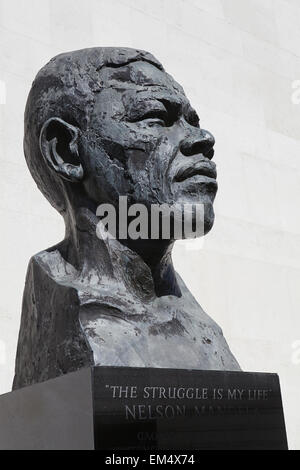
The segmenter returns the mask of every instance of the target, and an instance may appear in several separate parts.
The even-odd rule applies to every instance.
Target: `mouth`
[[[217,176],[216,165],[209,161],[205,162],[204,160],[200,162],[190,163],[182,166],[176,174],[175,178],[175,182],[179,183],[187,180],[196,176],[207,177],[202,180],[206,179],[210,181],[216,181]]]

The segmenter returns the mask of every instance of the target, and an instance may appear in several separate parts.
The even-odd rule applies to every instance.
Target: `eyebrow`
[[[166,109],[166,111],[172,113],[176,112],[177,114],[182,113],[183,113],[184,108],[187,108],[187,113],[192,113],[196,115],[197,115],[196,111],[195,111],[187,100],[185,103],[178,100],[173,99],[172,97],[156,96],[151,96],[151,98],[146,99],[142,99],[137,103],[140,104],[145,104],[145,107],[148,107],[155,106],[155,103],[159,103],[163,105]]]
[[[182,111],[184,106],[183,103],[174,100],[170,98],[160,98],[156,100],[160,102],[161,102],[165,107],[168,113],[172,113],[176,112],[178,115],[180,111],[181,113]]]
[[[189,102],[190,101],[186,101],[186,103],[180,103],[170,98],[164,98],[162,99],[158,99],[165,107],[168,113],[173,114],[174,112],[178,115],[181,114],[185,116],[185,118],[190,120],[197,121],[199,122],[200,120],[199,116],[195,109],[193,108]]]
[[[155,104],[158,108],[158,105],[163,105],[167,113],[175,119],[181,114],[184,115],[187,120],[197,122],[195,121],[200,121],[199,117],[195,109],[191,105],[188,100],[184,101],[178,99],[174,99],[174,97],[161,94],[158,96],[153,95],[147,98],[142,98],[135,103],[131,103],[128,110],[129,114],[134,114],[139,115],[148,109],[155,109]],[[138,105],[144,104],[144,109]]]

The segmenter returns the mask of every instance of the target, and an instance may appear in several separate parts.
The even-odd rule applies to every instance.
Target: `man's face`
[[[83,134],[81,141],[85,174],[84,184],[86,193],[96,204],[111,203],[117,206],[119,196],[128,196],[130,203],[143,203],[149,208],[151,204],[205,204],[205,233],[211,229],[214,220],[213,203],[217,190],[215,165],[212,161],[214,140],[210,133],[200,129],[198,116],[187,99],[182,88],[169,75],[146,62],[135,62],[127,66],[115,68],[104,68],[101,73],[102,91],[98,94],[87,132]]]

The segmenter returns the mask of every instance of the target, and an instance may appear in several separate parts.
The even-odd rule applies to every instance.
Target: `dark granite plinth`
[[[279,381],[276,374],[232,372],[194,371],[166,369],[98,368],[86,369],[40,384],[17,391],[0,397],[0,449],[75,449],[152,450],[241,449],[287,449],[287,444]]]

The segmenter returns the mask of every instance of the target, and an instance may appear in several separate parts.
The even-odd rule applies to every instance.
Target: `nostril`
[[[194,143],[186,141],[187,142],[184,142],[181,148],[182,153],[186,156],[192,156],[196,154],[202,153],[204,154],[207,149],[207,144],[206,146],[204,142],[194,142]]]
[[[204,156],[210,160],[214,157],[215,152],[214,148],[211,148],[208,152],[204,153]]]
[[[214,151],[213,147],[215,143],[215,139],[211,133],[205,130],[201,130],[201,134],[193,137],[194,138],[189,138],[182,142],[181,147],[181,152],[186,156],[192,156],[201,153],[206,157],[210,159],[214,157]]]

